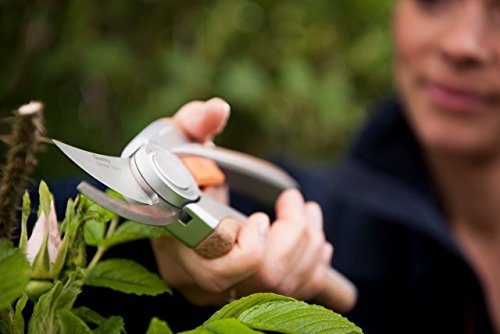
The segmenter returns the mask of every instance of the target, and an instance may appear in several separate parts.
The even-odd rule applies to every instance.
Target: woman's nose
[[[446,30],[443,34],[440,43],[441,51],[444,58],[454,66],[462,67],[475,66],[486,63],[495,57],[495,51],[498,47],[491,36],[493,28],[489,26],[489,20],[487,10],[478,5],[479,1],[465,1],[468,5],[464,4],[457,14],[458,18],[449,20],[449,24]]]

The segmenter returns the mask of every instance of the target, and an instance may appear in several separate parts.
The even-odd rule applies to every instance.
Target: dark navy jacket
[[[312,173],[308,172],[300,176],[304,193],[308,198],[319,202],[324,211],[327,238],[335,245],[334,266],[352,280],[359,288],[359,301],[357,307],[347,316],[368,334],[383,333],[493,333],[486,311],[482,291],[477,279],[455,243],[434,193],[418,146],[401,110],[399,103],[391,101],[380,108],[359,136],[346,160],[332,169]]]
[[[335,245],[334,266],[352,280],[359,288],[359,303],[347,316],[368,334],[389,333],[492,333],[481,289],[477,279],[454,242],[443,215],[438,205],[417,145],[397,102],[391,101],[380,108],[356,141],[347,159],[331,168],[304,171],[290,170],[300,182],[306,199],[318,201],[324,210],[326,236]],[[101,288],[86,288],[78,302],[94,307],[104,315],[124,315],[129,334],[144,332],[151,316],[157,316],[168,321],[175,330],[189,329],[206,320],[215,309],[211,308],[195,308],[178,296],[144,297],[126,295]],[[136,259],[152,270],[156,270],[153,254],[147,242],[136,242],[112,250],[110,256]],[[240,201],[247,211],[252,211],[251,207]],[[74,184],[68,186],[68,190],[74,189]]]

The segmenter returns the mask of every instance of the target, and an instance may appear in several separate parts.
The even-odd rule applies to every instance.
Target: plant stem
[[[24,190],[26,181],[30,178],[37,162],[35,154],[39,149],[42,136],[44,132],[43,119],[43,105],[39,102],[32,102],[21,107],[16,111],[16,115],[13,119],[14,121],[10,146],[6,156],[6,164],[3,169],[3,174],[0,183],[0,237],[12,239],[16,225],[17,217],[16,212],[19,206],[21,197]]]
[[[89,271],[95,267],[100,260],[104,253],[106,252],[107,248],[108,247],[103,246],[99,246],[94,256],[89,264],[86,269]]]
[[[96,253],[87,267],[87,271],[90,271],[99,262],[101,258],[104,254],[107,251],[108,247],[103,245],[100,245],[97,249]],[[117,226],[119,221],[118,218],[114,218],[116,219],[112,219],[107,231],[105,239],[109,239],[113,234],[116,229]]]

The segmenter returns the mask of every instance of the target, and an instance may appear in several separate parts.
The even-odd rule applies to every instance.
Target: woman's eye
[[[493,23],[497,26],[495,27],[500,27],[500,1],[497,2],[493,4],[493,8],[491,9],[490,14],[492,17]]]
[[[414,0],[415,2],[420,8],[429,10],[433,9],[437,9],[445,6],[450,0]]]

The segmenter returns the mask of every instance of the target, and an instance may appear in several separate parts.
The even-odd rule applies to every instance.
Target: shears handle
[[[241,227],[241,223],[232,218],[226,218],[219,223],[214,231],[210,235],[197,245],[194,249],[199,255],[207,259],[214,259],[225,255],[230,252],[236,242],[237,235]]]

